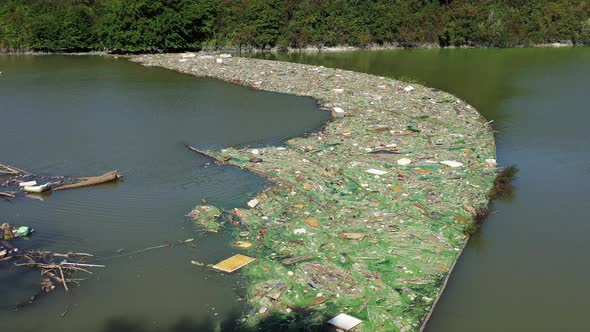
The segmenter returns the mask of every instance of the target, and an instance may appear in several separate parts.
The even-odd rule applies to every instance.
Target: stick
[[[77,267],[99,267],[103,268],[107,266],[103,265],[89,264],[73,263],[72,263],[64,261],[63,261],[59,264],[62,265],[67,265]]]
[[[163,244],[165,245],[161,245],[150,247],[143,249],[134,251],[127,253],[122,254],[95,260],[98,261],[102,261],[115,258],[123,257],[139,253],[152,250],[164,248],[168,247],[172,247],[171,246],[170,244]]]
[[[15,198],[16,196],[14,194],[7,192],[0,192],[0,196],[12,198]]]
[[[34,175],[34,174],[23,170],[12,166],[8,166],[3,164],[0,164],[0,168],[1,167],[5,169],[9,171],[8,172],[2,171],[2,173],[10,174],[15,175],[21,173],[27,174],[30,175]]]
[[[86,253],[74,253],[70,252],[66,254],[54,253],[53,252],[53,256],[58,257],[63,257],[70,258],[70,256],[79,256],[94,257],[94,255]],[[49,252],[44,252],[47,253]]]
[[[196,148],[189,145],[186,145],[187,148],[192,151],[214,160],[216,164],[221,165],[225,165],[228,163],[227,162],[221,159],[202,150],[200,150]]]
[[[60,317],[65,317],[69,311],[70,306],[68,305],[67,305],[65,310],[61,315],[60,313]]]
[[[59,265],[58,268],[60,272],[62,279],[62,283],[66,291],[69,292],[69,290],[66,283],[62,268]]]

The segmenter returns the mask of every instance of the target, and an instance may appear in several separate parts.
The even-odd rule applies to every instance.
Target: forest
[[[107,51],[117,53],[166,52],[223,47],[270,49],[343,46],[371,47],[376,46],[421,47],[512,47],[561,42],[577,45],[590,45],[590,1],[571,0],[313,0],[1,0],[0,5],[0,50],[6,52],[22,52],[26,51],[59,52]]]

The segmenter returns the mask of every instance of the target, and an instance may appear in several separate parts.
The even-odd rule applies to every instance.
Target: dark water
[[[0,273],[0,317],[1,331],[199,331],[206,331],[241,310],[241,281],[239,276],[207,272],[190,264],[191,260],[214,263],[233,254],[229,231],[204,235],[184,216],[200,200],[229,208],[244,205],[248,197],[268,185],[261,178],[234,168],[207,166],[208,160],[187,150],[183,144],[211,147],[236,144],[280,144],[283,140],[320,126],[330,115],[318,110],[313,99],[257,91],[209,79],[200,79],[157,68],[146,68],[124,60],[99,57],[22,56],[0,56],[0,161],[40,174],[78,176],[97,175],[116,168],[126,176],[123,182],[91,188],[54,193],[39,200],[24,198],[8,201],[0,200],[0,222],[32,226],[37,230],[31,240],[17,242],[20,247],[43,248],[59,252],[76,251],[95,253],[107,268],[98,271],[70,293],[56,292],[17,312],[13,312],[14,305],[27,299],[36,292],[40,280],[38,271],[3,267]],[[195,247],[183,245],[120,257],[111,256],[195,237]],[[67,309],[67,316],[59,317]]]
[[[394,77],[406,76],[455,94],[475,106],[487,119],[492,120],[497,131],[497,152],[499,165],[517,164],[521,170],[512,199],[495,202],[495,213],[487,221],[480,234],[471,239],[428,326],[427,331],[588,331],[587,313],[590,290],[590,132],[590,49],[565,49],[440,50],[387,51],[281,55],[280,59],[353,70]]]

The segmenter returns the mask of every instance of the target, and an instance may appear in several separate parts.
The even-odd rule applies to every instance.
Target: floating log
[[[99,176],[77,178],[78,182],[76,183],[63,185],[52,189],[53,191],[60,190],[65,190],[85,187],[98,185],[119,180],[122,176],[115,170],[104,174]]]
[[[221,165],[227,165],[227,160],[224,160],[206,152],[202,150],[196,148],[189,145],[186,145],[187,148],[192,151],[209,158],[214,160],[216,164]]]

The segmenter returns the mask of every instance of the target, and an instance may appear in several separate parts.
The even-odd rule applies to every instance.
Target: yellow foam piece
[[[250,263],[256,259],[240,254],[238,254],[220,262],[213,266],[215,268],[225,272],[232,272]]]

